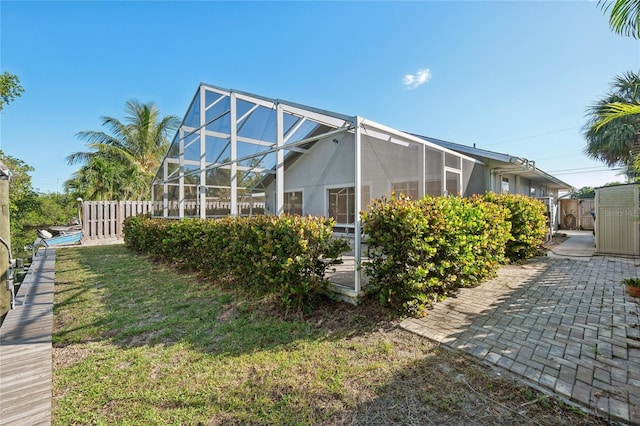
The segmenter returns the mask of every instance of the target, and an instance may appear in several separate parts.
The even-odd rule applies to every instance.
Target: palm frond
[[[608,124],[615,120],[619,120],[626,117],[632,116],[636,116],[640,117],[640,104],[633,104],[617,102],[606,104],[600,114],[600,119],[593,124],[594,131],[598,131]]]
[[[640,0],[626,0],[604,1],[600,0],[599,3],[604,13],[609,13],[609,23],[612,30],[619,34],[632,37],[636,39],[640,39]]]
[[[87,195],[87,199],[140,199],[149,195],[151,180],[169,146],[169,134],[174,132],[180,124],[176,116],[160,117],[160,112],[153,102],[144,104],[131,99],[125,103],[125,120],[121,121],[116,118],[107,116],[101,118],[107,131],[83,131],[78,133],[77,137],[87,142],[88,151],[71,154],[67,159],[70,164],[83,164],[79,171],[68,181],[68,185]]]

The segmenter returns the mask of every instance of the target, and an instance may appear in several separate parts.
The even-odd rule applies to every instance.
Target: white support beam
[[[278,216],[284,213],[284,150],[280,148],[284,147],[284,115],[282,107],[279,103],[276,108],[276,144],[277,148],[276,157],[276,201],[275,212]]]
[[[426,167],[426,145],[419,145],[419,160],[418,165],[419,171],[418,192],[418,196],[422,199],[425,195],[425,183],[427,174]]]
[[[206,128],[205,128],[203,133],[207,136],[218,137],[216,138],[226,139],[230,137],[230,134],[227,134],[210,130],[206,130]],[[197,128],[196,128],[189,126],[183,125],[182,127],[185,131],[189,133],[193,133],[205,127],[204,123],[201,127]]]
[[[231,132],[230,137],[231,157],[230,159],[231,163],[230,180],[231,178],[230,187],[230,216],[238,216],[237,196],[238,192],[238,175],[237,152],[237,144],[238,140],[237,131],[237,97],[235,93],[231,93],[230,106],[230,126]]]
[[[162,216],[166,218],[167,216],[168,218],[168,189],[169,187],[167,174],[168,176],[168,163],[165,161],[163,165],[163,201],[162,199],[163,205],[163,211]]]
[[[362,209],[361,195],[362,193],[362,178],[361,133],[361,118],[356,116],[355,141],[355,180],[355,195],[355,209],[354,250],[354,289],[357,295],[361,290],[361,265],[362,261],[361,234],[361,224],[360,213]]]
[[[284,151],[288,150],[293,151],[295,147],[309,143],[318,140],[327,138],[346,132],[353,130],[351,126],[330,131],[324,134],[319,135],[307,138],[296,142],[281,146],[277,146],[268,150],[264,151],[254,154],[242,157],[237,159],[237,162],[241,162],[249,159],[257,157],[276,152]],[[214,163],[212,168],[210,164],[207,169],[218,167],[221,165],[227,165],[231,164],[231,161],[223,163]],[[308,151],[307,149],[302,151]]]
[[[206,135],[204,129],[206,121],[206,90],[204,86],[201,86],[200,101],[200,129],[201,127],[200,136],[200,166],[199,164],[200,175],[199,184],[197,188],[197,196],[199,203],[199,214],[200,218],[206,218],[206,157],[205,159],[206,151]],[[181,217],[185,217],[182,214]]]
[[[236,124],[238,124],[241,122],[255,111],[255,110],[260,106],[256,104],[251,108],[242,116],[236,120]]]
[[[204,111],[207,111],[225,98],[225,95],[223,95],[221,96],[209,105],[207,105]],[[216,93],[220,95],[220,93],[215,92],[211,91],[212,93]]]
[[[273,102],[262,99],[256,97],[250,96],[240,93],[234,92],[230,92],[238,99],[239,99],[265,107],[271,109],[275,106]]]
[[[287,112],[296,115],[310,119],[319,123],[328,125],[336,128],[344,126],[347,121],[327,115],[319,113],[305,109],[296,107],[291,105],[278,104],[283,106],[283,112]]]
[[[387,142],[389,142],[405,147],[409,147],[410,143],[399,139],[389,134],[382,133],[368,128],[364,127],[363,135]]]
[[[201,89],[204,88],[204,90],[214,93],[219,94],[225,96],[229,96],[230,94],[228,91],[219,89],[217,88],[206,85],[202,85],[201,83]]]
[[[255,145],[263,146],[272,147],[276,146],[276,144],[272,142],[269,142],[251,138],[239,136],[236,137],[239,142],[248,143]]]
[[[180,218],[184,218],[184,208],[185,204],[184,199],[184,161],[185,163],[184,154],[184,133],[182,129],[180,129],[179,150],[179,174],[178,183],[179,181],[178,195],[179,211],[178,215]]]
[[[286,136],[284,140],[285,145],[288,141],[302,125],[303,124],[307,121],[304,117],[299,117],[299,119],[297,123],[288,131]]]
[[[304,154],[309,152],[309,150],[304,148],[294,147],[289,147],[285,145],[285,150],[290,150],[288,151],[296,152]]]

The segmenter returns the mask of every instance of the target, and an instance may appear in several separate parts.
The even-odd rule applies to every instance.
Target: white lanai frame
[[[408,148],[412,145],[418,149],[417,157],[413,165],[417,168],[413,169],[410,164],[406,164],[407,171],[397,169],[393,170],[387,170],[383,163],[375,166],[380,168],[391,185],[394,173],[408,173],[417,179],[417,197],[423,197],[427,192],[425,186],[427,175],[427,152],[437,153],[442,165],[438,171],[441,180],[439,189],[442,194],[446,193],[447,184],[446,180],[447,172],[454,172],[457,177],[457,184],[463,193],[463,160],[475,164],[482,164],[480,161],[412,135],[360,117],[356,117],[355,142],[355,162],[354,166],[355,174],[354,186],[355,200],[355,211],[360,213],[363,209],[362,202],[362,187],[373,179],[370,175],[373,166],[369,164],[363,164],[364,144],[369,145],[369,149],[373,149],[371,144],[373,140],[380,141],[384,144],[389,144],[391,156],[402,151],[394,151],[394,147],[400,150]],[[355,245],[354,249],[355,271],[355,291],[359,292],[361,288],[361,274],[360,270],[362,258],[361,245],[361,220],[356,216],[354,229]],[[446,156],[453,156],[459,159],[460,164],[457,169],[445,166]],[[403,161],[406,155],[399,155],[397,159],[389,158],[377,159],[383,162]]]
[[[274,213],[278,215],[284,213],[285,175],[285,152],[306,154],[312,142],[324,140],[349,132],[354,136],[354,148],[353,181],[354,187],[354,244],[354,289],[357,294],[361,291],[362,233],[360,215],[362,209],[363,168],[371,170],[372,164],[363,165],[363,142],[368,141],[372,138],[401,148],[416,144],[420,152],[417,160],[418,168],[416,172],[419,196],[425,195],[426,160],[426,148],[442,153],[441,184],[444,191],[446,172],[444,161],[445,153],[476,162],[471,158],[417,137],[357,116],[351,117],[276,99],[270,99],[242,92],[228,90],[209,85],[201,84],[154,181],[154,188],[162,189],[162,198],[153,191],[152,196],[162,203],[162,216],[182,218],[186,216],[185,202],[187,177],[192,188],[196,175],[198,183],[195,192],[199,218],[207,218],[207,188],[228,190],[229,207],[228,214],[238,216],[239,174],[251,172],[275,175],[275,189],[276,201]],[[208,172],[228,171],[228,182],[223,186],[208,184]],[[242,165],[248,160],[259,159],[258,164],[269,155],[275,156],[275,161],[264,165]],[[240,133],[248,127],[264,125],[264,131],[248,135]],[[215,144],[215,160],[207,157],[208,138]],[[177,185],[177,209],[170,209],[171,200],[170,189],[174,192]],[[247,125],[255,113],[262,119]],[[247,146],[256,147],[252,153],[246,153]],[[245,149],[241,154],[238,144],[243,144]],[[268,122],[272,118],[275,122],[271,128]]]
[[[228,183],[229,197],[229,214],[233,216],[238,215],[238,179],[240,171],[276,175],[278,186],[277,197],[278,203],[277,214],[283,212],[284,166],[285,150],[302,153],[307,151],[300,146],[322,138],[322,134],[291,141],[292,136],[306,123],[323,125],[342,133],[353,127],[353,119],[349,117],[274,99],[269,99],[241,92],[228,90],[209,85],[201,84],[177,133],[173,143],[176,147],[177,155],[171,156],[171,148],[165,158],[153,185],[159,185],[162,181],[162,217],[185,217],[185,177],[195,172],[188,167],[197,167],[199,174],[199,184],[196,191],[199,217],[207,218],[207,172],[213,169],[229,170],[230,178]],[[259,107],[276,112],[276,140],[272,141],[238,135],[239,129]],[[230,149],[228,158],[218,162],[219,158],[212,163],[207,161],[207,136],[224,140]],[[248,167],[238,164],[242,161],[265,156],[274,153],[277,157],[273,168]],[[195,134],[199,136],[199,158],[185,158],[185,139]],[[229,115],[228,133],[208,129],[209,125],[227,114]],[[178,190],[177,211],[170,214],[169,183],[173,181]],[[240,142],[258,147],[253,155],[239,155],[238,146]],[[211,119],[206,115],[211,109],[228,101],[228,110],[223,107],[221,114]],[[297,122],[287,130],[284,123],[285,114],[297,118]],[[238,100],[253,105],[238,117]],[[169,164],[173,164],[179,171],[177,176],[169,171]],[[214,94],[217,98],[207,103],[207,93]],[[160,201],[155,190],[152,194],[152,199]],[[199,118],[197,123],[193,122],[193,115]]]

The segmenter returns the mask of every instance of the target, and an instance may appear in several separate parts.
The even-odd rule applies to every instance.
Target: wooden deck
[[[18,292],[15,308],[8,313],[0,329],[0,425],[44,425],[51,424],[53,300],[54,291],[55,248],[44,248],[39,250]]]

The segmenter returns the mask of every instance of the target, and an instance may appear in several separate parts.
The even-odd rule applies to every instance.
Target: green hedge
[[[220,280],[228,281],[258,295],[277,293],[287,309],[306,309],[317,294],[325,290],[328,282],[325,278],[325,272],[329,266],[340,262],[341,253],[350,248],[346,240],[332,238],[333,219],[292,216],[257,216],[249,218],[226,218],[219,220],[186,219],[178,221],[150,218],[146,215],[127,218],[124,225],[125,243],[132,251],[152,256],[157,259],[175,263],[186,269],[206,274]]]
[[[398,197],[393,196],[390,200],[374,200],[368,212],[363,214],[363,225],[369,247],[369,261],[365,262],[364,267],[370,278],[370,283],[379,293],[381,301],[412,315],[420,315],[428,305],[461,286],[469,286],[494,275],[500,263],[504,261],[505,246],[510,236],[509,211],[498,204],[486,202],[481,198],[468,199],[457,197],[426,197],[420,200],[412,201],[402,196]]]
[[[511,231],[512,237],[507,243],[506,248],[506,256],[512,261],[517,261],[529,258],[538,254],[539,250],[543,243],[548,230],[547,208],[543,202],[537,199],[523,195],[486,193],[484,196],[484,200],[506,207],[510,212]]]
[[[363,265],[370,278],[370,284],[378,293],[383,302],[412,315],[421,315],[426,306],[460,287],[471,286],[493,275],[501,263],[526,259],[537,254],[547,231],[546,207],[541,201],[522,195],[488,193],[468,199],[457,197],[426,197],[420,200],[413,201],[402,196],[373,201],[368,213],[363,213],[363,228],[368,237],[369,251],[369,260]]]

